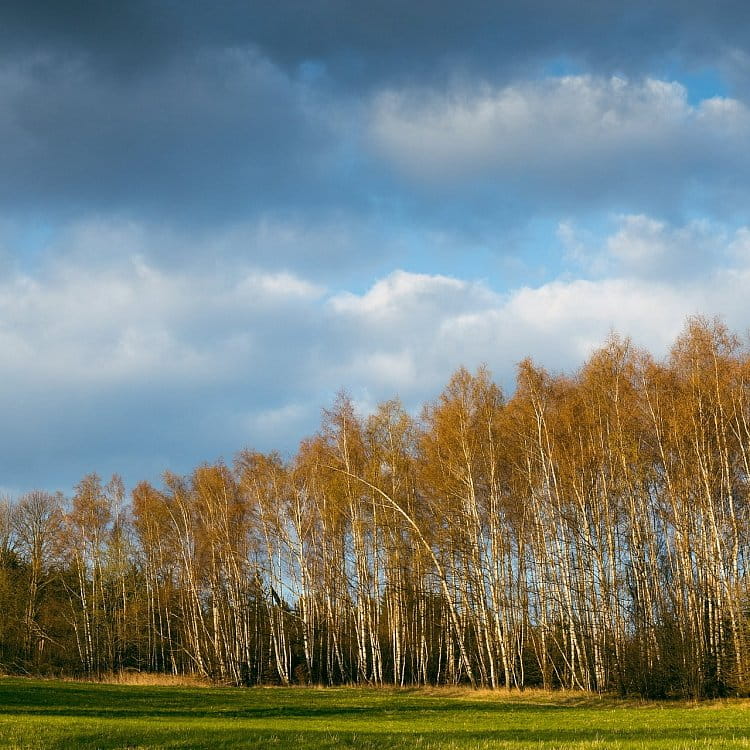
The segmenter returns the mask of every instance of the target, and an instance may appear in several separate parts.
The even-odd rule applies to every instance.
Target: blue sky
[[[363,414],[383,399],[399,396],[412,411],[437,395],[456,366],[486,363],[509,394],[517,362],[528,354],[553,371],[572,370],[614,329],[662,357],[690,314],[720,315],[740,335],[748,330],[750,266],[750,7],[740,2],[418,2],[170,2],[4,2],[0,18],[0,491],[14,494],[36,487],[68,491],[86,472],[121,473],[129,484],[253,448],[291,455],[341,388],[348,390]]]

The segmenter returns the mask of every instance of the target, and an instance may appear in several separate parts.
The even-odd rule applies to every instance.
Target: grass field
[[[750,748],[750,702],[744,701],[699,704],[671,703],[643,704],[571,694],[538,694],[510,695],[453,690],[325,689],[290,688],[242,689],[179,686],[97,684],[4,678],[0,679],[0,746],[16,748],[204,748],[339,748],[501,748]]]

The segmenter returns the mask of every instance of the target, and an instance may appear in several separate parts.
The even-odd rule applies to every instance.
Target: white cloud
[[[620,169],[608,173],[615,186],[633,168],[636,157],[640,168],[651,169],[648,159],[667,164],[677,154],[693,165],[731,153],[745,161],[744,141],[750,122],[747,106],[733,99],[711,98],[692,106],[681,83],[650,79],[631,81],[620,77],[602,78],[586,75],[523,82],[499,88],[487,85],[469,90],[458,87],[448,91],[402,89],[383,92],[373,101],[371,135],[377,150],[403,171],[419,180],[453,181],[462,178],[506,174],[521,179],[554,175],[571,183],[580,182],[581,174],[600,173],[617,165]]]
[[[614,231],[589,253],[600,262],[598,276],[589,279],[563,277],[543,285],[519,287],[500,296],[485,283],[440,276],[395,272],[360,295],[344,294],[329,300],[340,342],[336,358],[335,382],[367,383],[372,401],[398,392],[413,403],[436,394],[456,366],[487,363],[506,387],[511,387],[516,363],[528,355],[554,370],[575,369],[614,329],[659,356],[665,354],[690,314],[722,315],[733,329],[743,333],[750,315],[750,299],[745,292],[750,278],[750,230],[744,227],[734,232],[699,221],[676,227],[648,216],[620,216]],[[577,241],[574,227],[563,227],[562,235]]]
[[[400,270],[394,272],[385,278],[375,282],[365,294],[361,295],[344,292],[332,298],[329,304],[336,313],[392,323],[416,315],[434,315],[436,308],[448,309],[459,300],[473,299],[473,304],[481,304],[494,295],[484,286],[441,275],[409,273]]]
[[[236,266],[226,272],[200,273],[160,269],[137,256],[94,268],[68,263],[55,263],[37,278],[22,272],[0,282],[0,373],[18,378],[51,377],[59,382],[102,384],[148,379],[167,381],[175,377],[193,380],[215,379],[249,355],[254,346],[254,327],[271,325],[277,312],[312,302],[323,294],[322,288],[290,273],[263,272]]]
[[[261,409],[248,413],[242,413],[238,426],[239,430],[250,436],[263,435],[265,440],[269,443],[284,446],[288,443],[290,433],[301,437],[309,427],[310,421],[316,417],[319,412],[319,406],[292,401],[275,408]],[[238,449],[246,446],[237,445]]]
[[[140,256],[114,259],[91,267],[69,260],[52,262],[39,274],[16,272],[0,282],[0,376],[7,382],[46,381],[53,390],[73,384],[115,389],[136,383],[202,383],[277,382],[280,404],[269,404],[255,416],[257,428],[295,416],[284,409],[298,401],[300,392],[324,394],[343,386],[366,389],[380,399],[398,393],[422,399],[458,365],[488,362],[507,384],[517,361],[529,354],[556,367],[573,367],[614,328],[661,352],[689,314],[700,312],[725,314],[730,325],[743,326],[747,307],[744,287],[750,274],[750,229],[730,233],[698,222],[678,228],[646,216],[620,216],[616,230],[590,253],[601,260],[601,278],[565,278],[498,294],[486,282],[397,270],[372,284],[364,293],[331,292],[299,275],[248,268],[239,260],[213,271],[162,269]],[[701,274],[669,273],[686,264],[691,257],[705,262]],[[559,236],[575,245],[576,227],[566,224]]]
[[[675,284],[718,268],[750,258],[744,251],[748,241],[746,228],[741,228],[732,233],[725,228],[705,220],[693,220],[679,227],[641,214],[616,216],[614,232],[603,239],[595,237],[590,231],[581,230],[569,221],[561,222],[557,234],[565,249],[567,257],[589,276],[658,279]]]
[[[736,231],[734,237],[728,246],[729,257],[736,263],[746,266],[750,266],[750,228],[743,227]]]
[[[143,257],[116,257],[90,266],[74,255],[47,263],[38,273],[15,271],[0,281],[0,407],[5,417],[0,442],[0,470],[9,486],[24,485],[16,467],[24,455],[53,456],[65,445],[73,453],[60,459],[75,477],[98,467],[97,455],[129,456],[119,468],[134,479],[143,477],[143,465],[187,471],[195,462],[247,447],[293,451],[301,437],[316,428],[320,408],[328,405],[339,387],[347,388],[363,410],[397,394],[412,409],[438,394],[455,368],[487,363],[502,386],[512,390],[516,362],[529,355],[551,370],[574,370],[614,329],[660,356],[665,353],[689,314],[723,315],[730,327],[742,333],[750,316],[750,228],[731,232],[707,225],[675,227],[647,216],[621,217],[611,236],[598,244],[609,265],[599,278],[561,278],[545,284],[519,287],[500,295],[487,282],[395,270],[360,293],[330,292],[298,274],[247,267],[238,258],[219,269],[162,269]],[[652,272],[652,250],[663,262],[681,243],[716,248],[715,261],[698,273],[675,279]],[[572,224],[561,235],[576,237]]]
[[[452,370],[461,365],[473,367],[486,362],[505,386],[511,387],[516,363],[527,355],[554,369],[576,368],[593,349],[602,343],[612,328],[635,338],[636,342],[662,354],[680,329],[686,315],[705,309],[697,300],[708,303],[717,301],[698,289],[692,299],[665,284],[635,279],[620,279],[557,281],[536,287],[523,287],[501,297],[482,284],[456,281],[452,294],[447,295],[439,277],[432,286],[424,276],[411,279],[419,290],[418,297],[405,297],[396,292],[389,294],[388,279],[378,283],[379,308],[372,310],[367,299],[378,285],[360,297],[360,308],[349,297],[346,307],[338,306],[339,325],[349,319],[351,333],[338,355],[344,357],[339,374],[356,383],[365,383],[381,399],[395,392],[417,401],[435,396]],[[399,272],[400,281],[389,289],[404,289],[404,274]],[[414,313],[417,304],[430,315]],[[386,318],[381,313],[382,308],[390,312]]]

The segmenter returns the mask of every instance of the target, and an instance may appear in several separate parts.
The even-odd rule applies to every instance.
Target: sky
[[[528,355],[552,372],[574,372],[613,330],[663,358],[690,314],[717,315],[742,336],[750,325],[750,3],[717,0],[607,3],[574,0],[361,2],[357,0],[191,1],[6,0],[0,13],[0,492],[15,495],[34,488],[69,491],[88,472],[158,482],[163,470],[183,473],[246,448],[293,456],[300,440],[318,430],[322,411],[343,388],[364,415],[382,400],[398,397],[413,414],[439,394],[456,367],[486,365],[510,396],[517,363]]]

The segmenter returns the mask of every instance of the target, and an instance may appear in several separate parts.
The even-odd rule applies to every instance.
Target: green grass
[[[27,748],[221,748],[416,748],[421,749],[510,748],[750,748],[750,703],[738,701],[699,704],[669,703],[642,704],[570,694],[506,695],[499,693],[439,690],[341,689],[248,689],[98,684],[2,678],[0,682],[0,747]]]

